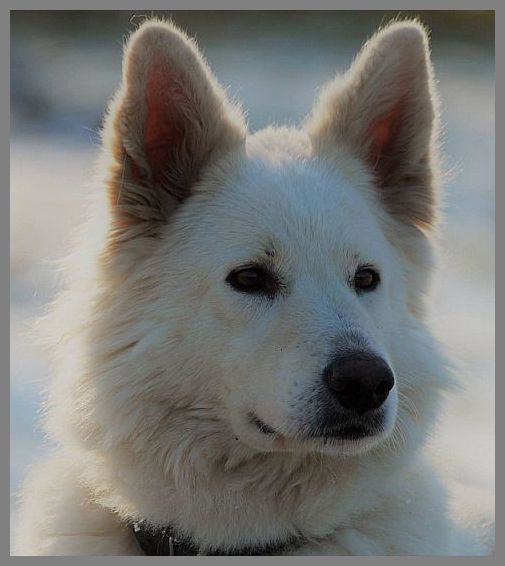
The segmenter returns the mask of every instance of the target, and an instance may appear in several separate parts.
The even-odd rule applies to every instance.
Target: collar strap
[[[170,526],[159,528],[152,528],[142,521],[133,523],[132,530],[138,544],[145,555],[152,556],[174,556],[178,555],[195,556],[202,555],[213,556],[259,556],[278,555],[298,547],[303,543],[303,539],[293,537],[283,542],[268,543],[257,546],[249,546],[223,551],[216,549],[209,551],[203,551],[191,537],[182,535]]]

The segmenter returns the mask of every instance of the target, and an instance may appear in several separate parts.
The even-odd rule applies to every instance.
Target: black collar
[[[161,528],[153,528],[142,522],[137,522],[132,524],[132,529],[138,544],[146,556],[171,556],[178,555],[195,556],[199,555],[216,556],[258,556],[279,555],[303,545],[303,538],[293,537],[285,541],[269,543],[258,546],[248,546],[235,549],[203,551],[191,538],[180,534],[170,526]]]

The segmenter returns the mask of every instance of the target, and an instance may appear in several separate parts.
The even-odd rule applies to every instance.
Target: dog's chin
[[[367,452],[378,446],[390,436],[391,431],[383,427],[378,428],[358,427],[354,427],[345,428],[337,433],[310,437],[306,441],[311,447],[313,451],[336,455],[348,456],[362,454]]]
[[[395,417],[392,415],[367,421],[348,423],[331,427],[313,427],[287,433],[278,430],[252,413],[248,413],[241,421],[238,427],[234,427],[238,438],[250,447],[263,452],[315,452],[338,456],[348,456],[362,454],[378,446],[388,438],[393,430]]]

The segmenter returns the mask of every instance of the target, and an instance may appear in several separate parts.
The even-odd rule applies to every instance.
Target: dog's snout
[[[332,393],[337,399],[340,405],[347,409],[352,410],[360,414],[377,408],[383,404],[394,384],[394,377],[391,369],[387,363],[378,356],[355,352],[338,357],[325,369],[324,376],[327,384]]]

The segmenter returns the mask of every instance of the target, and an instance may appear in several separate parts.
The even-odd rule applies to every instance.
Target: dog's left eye
[[[378,285],[380,281],[380,277],[379,273],[375,270],[369,267],[365,267],[357,270],[354,276],[353,284],[354,288],[358,291],[371,291],[375,289]]]
[[[276,277],[265,268],[261,266],[252,266],[235,269],[227,276],[226,281],[233,289],[241,292],[253,294],[262,294],[270,296],[274,296],[279,287]]]

